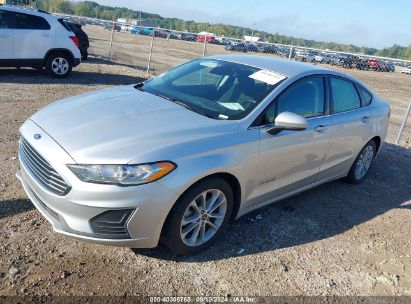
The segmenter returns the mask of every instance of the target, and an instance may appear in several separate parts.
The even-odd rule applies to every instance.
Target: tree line
[[[114,7],[101,5],[92,1],[73,2],[65,0],[14,0],[18,3],[24,2],[26,4],[35,2],[38,8],[53,12],[96,18],[115,21],[119,18],[127,18],[148,20],[157,24],[162,28],[197,33],[203,31],[212,32],[220,36],[240,39],[247,35],[251,35],[253,29],[244,27],[222,24],[200,23],[193,21],[187,21],[176,18],[165,18],[160,15],[137,11],[122,7]],[[332,42],[322,42],[282,35],[278,33],[273,34],[263,31],[257,31],[254,35],[260,37],[262,41],[266,41],[271,43],[275,43],[330,50],[335,51],[356,53],[402,59],[411,60],[411,44],[407,47],[396,45],[380,50],[375,48],[361,47],[351,44],[344,44]]]

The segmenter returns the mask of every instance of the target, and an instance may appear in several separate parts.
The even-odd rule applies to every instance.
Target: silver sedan
[[[176,254],[193,254],[209,246],[229,222],[253,210],[332,180],[343,178],[354,184],[363,181],[386,136],[390,108],[363,83],[347,75],[312,65],[264,57],[241,55],[225,55],[198,59],[179,66],[157,77],[133,86],[118,87],[69,98],[51,104],[30,117],[21,128],[19,155],[21,170],[17,175],[32,202],[59,233],[82,240],[110,245],[134,247],[156,247],[160,239]]]

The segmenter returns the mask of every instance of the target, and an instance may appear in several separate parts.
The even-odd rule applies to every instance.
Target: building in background
[[[258,42],[260,39],[260,37],[254,36],[244,36],[244,40],[248,42]]]
[[[125,24],[135,26],[145,27],[156,28],[160,26],[156,23],[151,21],[146,20],[142,20],[127,18],[119,18],[118,17],[117,22],[121,24]]]

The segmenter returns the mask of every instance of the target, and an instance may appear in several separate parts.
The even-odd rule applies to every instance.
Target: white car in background
[[[315,62],[315,56],[311,53],[304,51],[296,51],[295,58],[296,61],[306,62],[310,62],[311,63]]]
[[[320,54],[316,55],[315,54],[314,61],[318,63],[323,63],[325,58],[324,59],[324,55]]]
[[[0,67],[32,67],[38,69],[46,68],[47,72],[52,76],[58,78],[63,78],[70,75],[72,68],[80,64],[81,60],[81,54],[79,48],[79,42],[76,36],[61,18],[42,11],[26,9],[5,5],[0,5]]]
[[[401,73],[406,74],[410,74],[411,76],[411,66],[406,66],[408,67],[404,67],[401,71]]]

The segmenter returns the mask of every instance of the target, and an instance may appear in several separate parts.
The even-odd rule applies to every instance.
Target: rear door
[[[15,27],[14,34],[15,38],[14,43],[14,56],[15,60],[28,59],[43,59],[48,51],[53,48],[55,41],[55,37],[50,25],[43,17],[20,13],[14,13],[14,20]]]
[[[331,102],[331,124],[329,128],[330,140],[330,148],[326,159],[323,164],[319,175],[319,179],[324,179],[325,177],[346,175],[355,159],[365,144],[371,137],[371,122],[368,107],[361,100],[359,89],[355,83],[345,78],[330,76],[329,79]]]
[[[13,44],[14,39],[13,37],[14,31],[12,27],[12,20],[11,15],[8,11],[0,10],[0,64],[2,63],[7,65],[7,63],[10,64],[13,58],[14,45]]]

